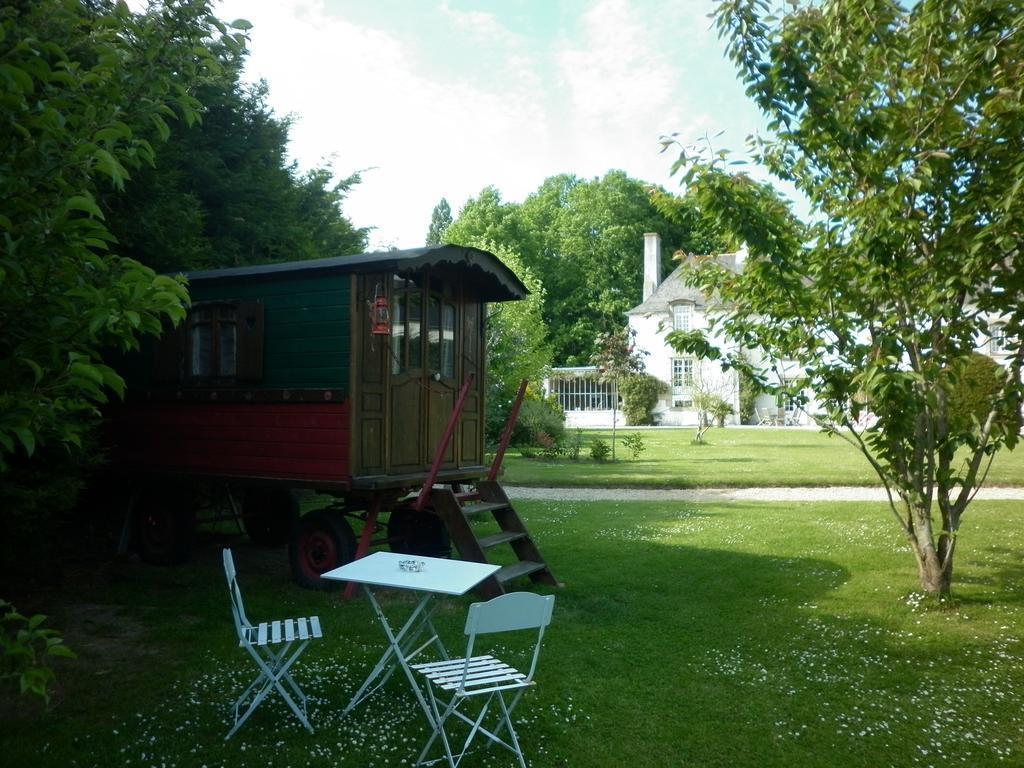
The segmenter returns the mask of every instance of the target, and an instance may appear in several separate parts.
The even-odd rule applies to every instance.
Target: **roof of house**
[[[638,305],[627,311],[627,315],[651,316],[660,314],[671,315],[671,306],[680,302],[691,302],[698,307],[705,307],[708,298],[699,290],[686,285],[683,278],[684,270],[691,259],[706,258],[689,255],[684,263],[671,272],[657,287],[649,297]],[[734,271],[741,270],[741,261],[738,257],[742,252],[719,253],[716,258],[725,266]]]
[[[412,249],[396,250],[310,260],[190,272],[186,276],[190,282],[223,281],[245,279],[264,280],[282,277],[322,275],[340,273],[354,273],[359,274],[385,272],[404,273],[417,271],[426,266],[439,266],[460,267],[470,271],[474,287],[483,301],[505,301],[523,299],[529,292],[516,275],[494,253],[473,247],[446,244]]]

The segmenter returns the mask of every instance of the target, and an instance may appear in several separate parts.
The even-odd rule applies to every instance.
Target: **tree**
[[[243,54],[218,47],[219,72],[197,85],[193,92],[201,104],[202,121],[174,131],[163,144],[153,166],[140,169],[126,185],[126,195],[112,190],[100,202],[121,252],[159,271],[191,270],[347,255],[365,250],[368,231],[355,228],[340,210],[346,195],[359,180],[358,173],[334,183],[330,168],[317,168],[303,174],[286,158],[291,120],[277,118],[267,104],[268,89],[265,82],[247,86],[240,81]]]
[[[198,118],[198,103],[189,90],[194,83],[218,70],[219,64],[207,43],[216,36],[228,49],[241,50],[245,39],[215,18],[206,0],[171,0],[142,14],[132,14],[124,3],[42,0],[0,8],[2,75],[0,222],[0,393],[0,472],[15,455],[31,456],[40,444],[50,443],[74,449],[96,417],[96,410],[111,391],[121,394],[124,381],[102,361],[102,348],[135,348],[140,335],[159,333],[164,316],[176,321],[184,315],[187,295],[183,286],[120,254],[97,201],[102,189],[122,190],[132,171],[154,161],[154,148],[145,135],[154,126],[161,138],[170,132],[165,120],[176,117],[190,124]]]
[[[532,393],[539,393],[541,381],[551,366],[552,352],[542,314],[545,293],[543,285],[529,269],[522,264],[521,257],[511,248],[483,239],[464,237],[459,243],[491,251],[510,269],[514,272],[528,289],[529,294],[521,301],[491,303],[488,307],[486,334],[488,361],[486,375],[487,409],[485,431],[488,440],[495,441],[499,438],[522,380],[527,378]]]
[[[950,593],[960,523],[997,450],[1016,446],[1018,420],[1000,417],[1020,411],[1024,271],[1019,264],[1024,215],[1024,17],[1019,3],[1002,0],[923,1],[908,9],[888,0],[829,0],[797,4],[780,18],[769,17],[764,0],[731,0],[718,6],[716,24],[751,96],[766,115],[775,137],[752,141],[753,158],[775,176],[793,183],[809,200],[812,216],[803,223],[771,187],[728,169],[725,154],[683,147],[675,167],[703,211],[751,251],[742,274],[729,273],[710,259],[695,267],[690,283],[717,297],[719,314],[713,325],[740,348],[760,347],[773,359],[796,360],[803,374],[796,387],[811,386],[830,421],[826,429],[856,444],[888,490],[891,511],[913,551],[922,590],[938,597]],[[1007,347],[997,393],[983,414],[957,424],[950,422],[949,398],[993,317],[1005,322]],[[676,345],[764,374],[737,354],[723,353],[695,334],[676,335]],[[858,421],[865,408],[876,418]]]
[[[533,233],[534,245],[522,249],[524,260],[540,277],[549,292],[544,315],[551,330],[556,359],[562,364],[585,364],[595,350],[594,343],[600,334],[614,334],[620,329],[624,313],[641,301],[643,273],[642,245],[644,232],[659,232],[665,245],[664,275],[670,271],[673,250],[702,253],[721,244],[709,227],[703,227],[691,204],[680,200],[671,220],[652,206],[650,185],[615,169],[598,178],[583,180],[570,176],[553,176],[523,202],[518,215],[521,230]]]
[[[627,327],[612,333],[601,333],[595,341],[595,351],[590,359],[590,364],[596,366],[601,380],[613,384],[614,393],[612,398],[613,410],[611,456],[614,462],[615,456],[618,396],[618,384],[620,380],[645,373],[645,366],[643,358],[647,353],[635,348],[635,331]]]
[[[716,423],[723,427],[725,418],[733,412],[732,403],[735,399],[738,387],[738,378],[711,361],[698,360],[695,367],[692,388],[694,406],[698,414],[698,422],[694,442],[703,445],[705,433]]]
[[[704,225],[692,202],[676,200],[671,219],[652,207],[649,184],[629,177],[621,171],[610,171],[603,177],[585,181],[566,173],[548,178],[522,204],[502,202],[499,192],[490,186],[465,204],[446,235],[449,242],[464,242],[468,238],[482,238],[514,248],[527,266],[545,286],[544,321],[550,330],[555,359],[560,364],[584,365],[594,350],[594,341],[600,333],[613,333],[621,327],[623,313],[640,302],[642,287],[642,245],[644,232],[659,231],[666,246],[663,275],[670,271],[672,251],[704,252],[723,243],[712,228]]]
[[[449,204],[443,196],[440,201],[434,208],[432,212],[430,225],[426,239],[426,246],[442,244],[445,240],[446,234],[453,221]]]

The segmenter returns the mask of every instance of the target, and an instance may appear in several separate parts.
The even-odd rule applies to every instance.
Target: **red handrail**
[[[515,399],[505,428],[500,441],[488,475],[488,481],[494,481],[498,475],[503,459],[506,450],[511,439],[513,429],[517,420],[518,416],[528,383],[528,379],[523,379],[520,385]]]
[[[460,392],[452,413],[437,449],[430,471],[418,496],[412,507],[420,512],[424,506],[438,474],[446,452],[462,412],[469,389],[474,379],[474,374],[470,372]]]

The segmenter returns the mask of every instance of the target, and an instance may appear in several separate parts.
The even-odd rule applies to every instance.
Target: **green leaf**
[[[22,358],[22,362],[32,370],[34,375],[34,383],[37,384],[43,379],[44,372],[41,366],[33,360],[26,358]]]
[[[103,377],[102,373],[98,367],[89,363],[79,362],[73,362],[70,368],[72,374],[99,384],[103,384]]]
[[[51,645],[47,648],[48,655],[56,657],[71,659],[77,658],[77,654],[59,640],[55,644]]]
[[[253,25],[249,21],[245,19],[239,18],[230,23],[231,28],[240,30],[245,31],[251,29]]]
[[[36,444],[35,436],[31,429],[21,427],[15,427],[12,430],[20,441],[28,456],[32,456],[34,452]]]
[[[104,219],[104,215],[96,203],[92,196],[88,194],[82,195],[74,195],[65,202],[65,211],[77,210],[85,212],[98,219]]]
[[[123,189],[124,180],[131,178],[127,171],[119,161],[108,151],[102,148],[97,148],[93,154],[96,169],[109,177],[118,189]]]

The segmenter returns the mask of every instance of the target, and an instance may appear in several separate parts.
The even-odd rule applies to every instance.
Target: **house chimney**
[[[646,301],[653,293],[661,282],[661,243],[660,236],[656,233],[644,233],[644,263],[643,282],[642,301]]]

